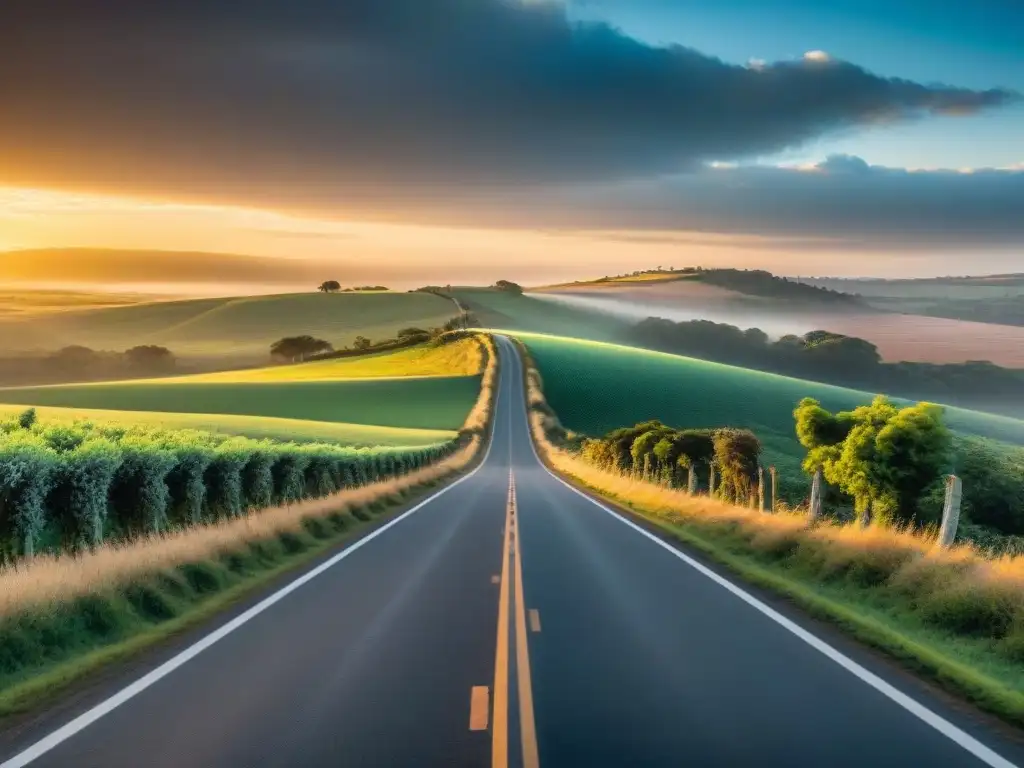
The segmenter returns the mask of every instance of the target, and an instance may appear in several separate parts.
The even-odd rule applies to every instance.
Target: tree
[[[336,292],[341,289],[340,283],[335,280],[329,280],[324,282],[318,287],[318,291],[325,293]]]
[[[713,436],[714,460],[720,477],[719,492],[723,498],[739,503],[747,499],[755,483],[761,448],[758,438],[749,430],[726,428],[715,431]]]
[[[127,350],[124,354],[125,360],[129,367],[136,370],[146,372],[165,372],[174,369],[176,362],[173,353],[165,347],[154,345],[140,345]]]
[[[311,355],[330,351],[334,348],[329,342],[306,335],[282,338],[271,345],[270,351],[273,358],[282,359],[294,362],[303,360]]]
[[[516,283],[505,280],[499,280],[493,285],[498,290],[520,295],[523,293],[523,288]]]
[[[949,461],[951,435],[943,423],[941,407],[926,402],[900,409],[883,396],[877,396],[870,405],[832,415],[811,398],[803,399],[795,411],[798,438],[809,451],[803,466],[809,473],[821,467],[825,479],[853,498],[855,510],[862,522],[869,522],[874,516],[886,522],[909,522],[917,518],[918,506],[926,492],[941,476]]]
[[[365,350],[369,349],[372,345],[372,341],[368,338],[360,335],[355,338],[353,344],[354,348],[358,350]]]
[[[429,336],[430,334],[428,330],[416,327],[409,327],[398,330],[397,334],[397,338],[401,339],[406,338],[420,336]]]

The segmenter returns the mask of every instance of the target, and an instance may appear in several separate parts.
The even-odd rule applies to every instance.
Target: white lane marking
[[[221,627],[207,635],[158,667],[42,739],[0,764],[0,768],[21,768],[33,762],[162,679],[296,590],[337,564],[354,552],[449,491],[472,477],[487,463],[494,442],[492,434],[482,461],[469,473],[446,486],[390,522],[380,527],[312,570],[299,577]]]
[[[528,440],[537,462],[556,480],[575,493],[592,503],[615,519],[651,541],[716,583],[809,645],[964,749],[985,764],[994,768],[1019,768],[1015,765],[955,725],[904,693],[819,638],[776,611],[744,590],[656,536],[575,487],[551,471],[541,460],[534,445],[532,434],[528,431]]]

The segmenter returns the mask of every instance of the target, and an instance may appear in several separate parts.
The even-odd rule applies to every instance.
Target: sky
[[[685,0],[293,0],[187,0],[169,5],[116,0],[7,0],[0,13],[0,249],[73,246],[214,251],[285,257],[332,258],[362,275],[370,265],[400,283],[489,281],[498,277],[545,282],[669,264],[768,268],[780,274],[909,276],[1024,271],[1024,6],[1014,0]]]

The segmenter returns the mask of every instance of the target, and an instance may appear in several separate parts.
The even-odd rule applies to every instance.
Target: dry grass
[[[482,433],[490,422],[498,381],[498,355],[492,338],[485,334],[481,334],[476,336],[486,353],[486,362],[482,379],[480,392],[476,402],[467,416],[463,426],[463,432]]]
[[[104,592],[145,576],[178,566],[213,559],[224,553],[300,528],[303,520],[358,508],[444,478],[467,467],[475,458],[484,439],[483,433],[490,420],[497,387],[498,357],[491,337],[481,334],[477,338],[487,357],[480,394],[464,425],[464,431],[472,434],[466,445],[442,461],[404,476],[354,489],[345,490],[326,498],[271,508],[246,516],[210,525],[99,548],[93,551],[73,556],[42,556],[0,570],[0,617],[12,616],[33,608],[61,603],[84,595]]]
[[[87,594],[100,593],[125,584],[136,578],[188,563],[200,562],[300,527],[302,520],[357,508],[448,476],[465,468],[475,457],[483,440],[475,435],[467,445],[442,461],[401,477],[341,492],[326,498],[266,509],[261,512],[211,525],[104,547],[76,556],[41,556],[0,571],[0,617],[12,616],[31,608],[61,603]]]
[[[772,515],[658,485],[591,465],[549,439],[561,426],[546,405],[539,375],[532,369],[527,374],[528,398],[533,435],[539,449],[552,468],[608,496],[669,523],[681,523],[713,539],[723,541],[732,550],[758,556],[759,560],[783,562],[791,576],[814,584],[837,583],[894,602],[927,625],[963,637],[978,637],[996,641],[995,647],[1005,657],[1024,662],[1024,556],[1004,556],[994,560],[968,545],[939,549],[933,533],[874,525],[863,530],[856,523],[845,525],[826,522],[810,524],[804,510],[786,510]]]

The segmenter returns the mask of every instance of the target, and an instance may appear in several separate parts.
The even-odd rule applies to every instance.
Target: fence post
[[[771,510],[773,513],[777,511],[777,473],[776,468],[773,464],[769,469],[771,477]]]
[[[955,539],[959,520],[962,495],[962,483],[959,477],[950,474],[946,480],[945,500],[939,537],[939,547],[946,548],[951,547]]]
[[[820,467],[815,470],[813,477],[810,501],[809,520],[817,520],[821,514],[821,495],[822,471]]]
[[[758,485],[757,489],[758,495],[758,509],[762,512],[767,512],[766,500],[765,475],[763,467],[758,467]]]
[[[696,468],[692,465],[687,468],[688,476],[688,494],[692,496],[696,495],[697,479]]]
[[[874,503],[873,500],[869,500],[868,504],[860,519],[860,527],[865,529],[870,526],[873,516],[873,507]]]
[[[714,463],[710,464],[709,477],[709,497],[713,497],[714,495],[716,475],[715,470]]]

